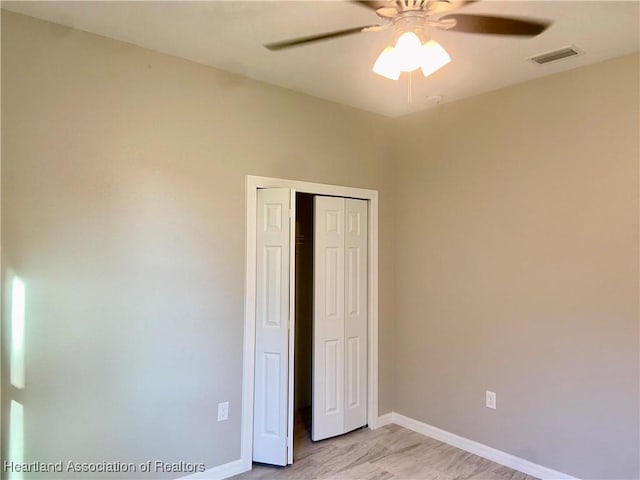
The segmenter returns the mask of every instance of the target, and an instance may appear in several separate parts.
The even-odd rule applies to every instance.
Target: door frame
[[[245,291],[242,398],[241,441],[241,461],[244,469],[251,470],[253,453],[253,422],[255,359],[256,273],[256,230],[257,214],[256,210],[257,192],[258,188],[288,188],[301,193],[357,198],[367,200],[369,221],[368,230],[368,317],[367,321],[368,335],[367,419],[369,428],[373,429],[377,428],[378,410],[378,192],[374,190],[299,181],[295,180],[247,175],[246,180],[245,218],[246,222],[245,237]],[[294,355],[289,356],[289,372],[293,369]],[[290,345],[293,340],[294,328],[290,328]],[[288,401],[290,406],[293,393],[290,390]],[[295,212],[295,204],[291,208]],[[290,378],[289,386],[293,385]]]

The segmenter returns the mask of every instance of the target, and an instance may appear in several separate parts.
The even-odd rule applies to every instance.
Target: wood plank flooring
[[[536,480],[535,478],[503,466],[396,425],[388,425],[375,430],[361,429],[342,436],[318,442],[312,442],[302,422],[297,422],[294,443],[294,464],[284,468],[255,464],[252,471],[233,477],[235,479],[291,479],[380,480]]]

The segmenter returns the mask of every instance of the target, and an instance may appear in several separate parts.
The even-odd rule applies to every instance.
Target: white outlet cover
[[[223,402],[218,404],[218,410],[217,421],[223,421],[228,419],[229,403],[230,402]]]
[[[497,409],[497,396],[495,392],[489,391],[487,389],[486,394],[486,407],[489,408],[493,409]]]

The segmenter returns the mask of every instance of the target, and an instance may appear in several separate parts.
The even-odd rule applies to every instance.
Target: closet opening
[[[314,276],[314,195],[305,193],[296,192],[295,210],[296,214],[295,225],[295,321],[294,358],[294,457],[296,450],[300,445],[311,441],[312,411],[312,368],[313,346],[313,310]]]

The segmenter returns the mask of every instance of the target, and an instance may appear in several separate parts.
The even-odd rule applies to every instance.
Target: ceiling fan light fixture
[[[411,72],[421,68],[425,77],[435,72],[450,62],[451,58],[443,47],[433,39],[425,42],[422,35],[416,33],[415,29],[400,34],[394,47],[389,46],[385,48],[376,61],[373,68],[374,73],[396,81],[400,76],[401,72]]]

